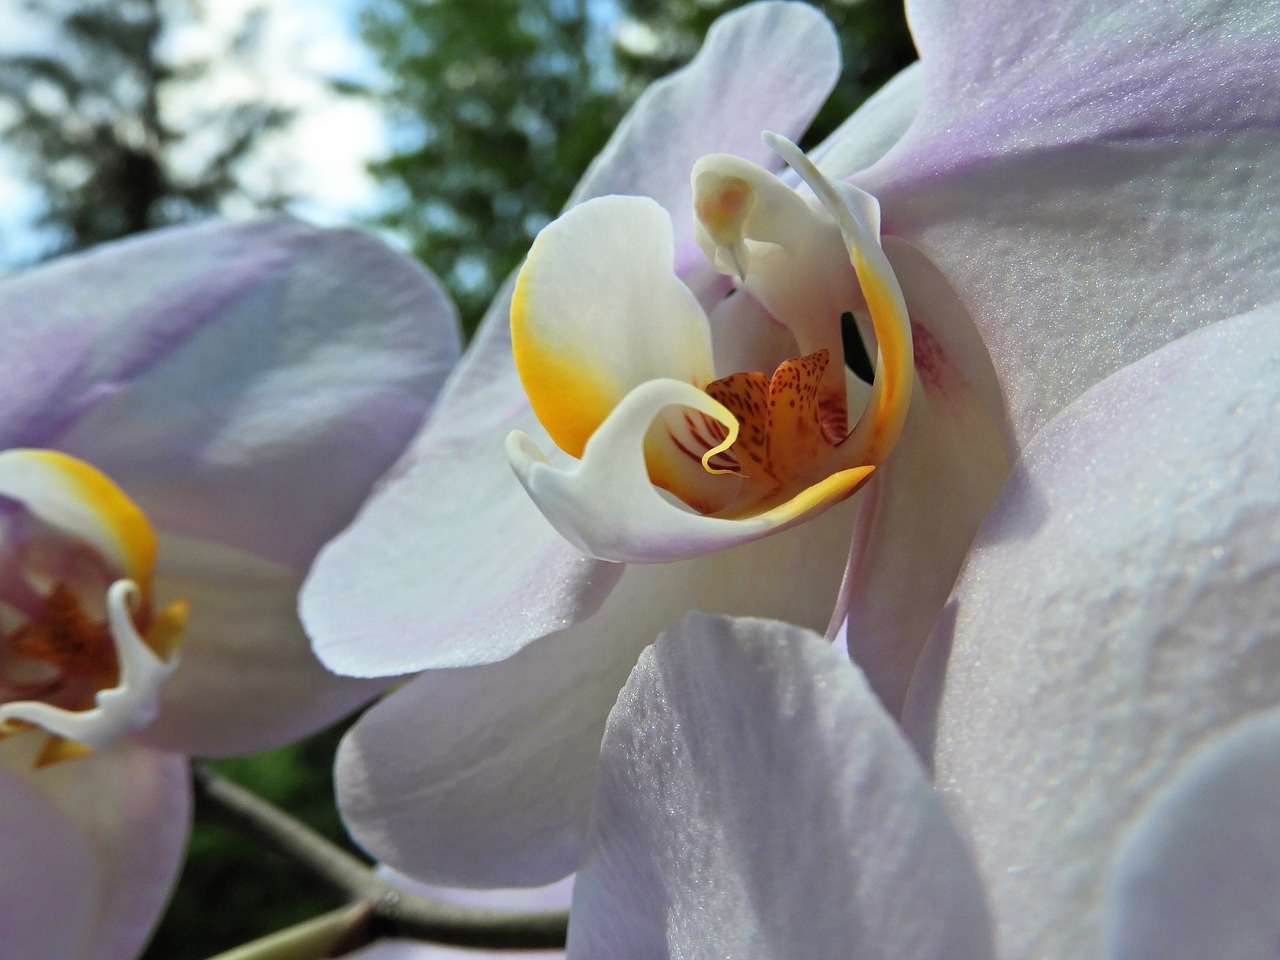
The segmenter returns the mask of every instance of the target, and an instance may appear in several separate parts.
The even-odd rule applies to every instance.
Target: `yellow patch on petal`
[[[877,338],[879,361],[878,377],[882,387],[872,399],[876,409],[865,412],[873,417],[873,424],[865,451],[866,459],[876,463],[883,462],[895,444],[905,418],[914,378],[914,358],[909,319],[901,305],[901,297],[895,276],[886,277],[881,270],[875,268],[854,248],[851,255],[872,319]]]
[[[875,466],[868,465],[839,471],[802,490],[789,500],[755,516],[758,519],[785,524],[827,508],[846,499],[858,490],[874,472]]]
[[[145,595],[149,593],[157,550],[155,534],[143,511],[103,472],[83,461],[61,452],[42,449],[8,451],[10,455],[19,455],[36,462],[60,477],[77,500],[91,509],[95,517],[110,534],[124,563],[123,575],[141,585]]]
[[[535,414],[555,443],[566,453],[580,458],[587,441],[617,403],[617,392],[601,379],[588,358],[576,356],[562,344],[553,344],[538,336],[538,327],[528,309],[528,268],[522,268],[514,290],[511,312],[512,347],[516,366],[522,384]]]
[[[180,644],[189,617],[190,603],[185,598],[174,601],[155,614],[149,627],[143,637],[145,643],[161,660],[169,660]]]
[[[92,753],[93,748],[83,743],[60,736],[51,734],[47,737],[43,746],[37,755],[33,763],[34,769],[42,769],[58,763],[86,756]]]

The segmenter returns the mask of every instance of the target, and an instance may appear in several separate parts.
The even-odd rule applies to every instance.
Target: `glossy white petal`
[[[1201,743],[1245,715],[1280,702],[1280,486],[1280,307],[1221,322],[1183,339],[1106,380],[1037,435],[992,508],[910,693],[905,725],[936,765],[936,781],[970,835],[989,888],[1004,955],[1093,959],[1101,950],[1100,914],[1105,866],[1129,822]]]
[[[365,507],[357,522],[321,555],[302,597],[302,614],[319,657],[335,671],[361,676],[386,676],[427,668],[491,662],[507,657],[537,637],[580,621],[596,611],[619,576],[617,565],[587,559],[554,531],[511,475],[502,443],[513,429],[531,436],[543,448],[551,446],[530,408],[514,369],[509,332],[510,296],[499,295],[442,396],[436,412],[391,476]],[[838,50],[832,30],[821,15],[804,4],[766,3],[734,13],[720,21],[693,64],[652,86],[639,100],[582,181],[571,203],[610,193],[652,196],[672,214],[676,238],[688,237],[688,264],[703,261],[693,242],[689,168],[705,152],[725,151],[777,164],[758,136],[763,128],[798,136],[824,100],[838,73]],[[521,544],[518,558],[508,548]]]
[[[674,275],[671,218],[655,201],[646,198],[613,196],[586,201],[554,221],[538,235],[517,278],[511,313],[511,334],[516,362],[525,392],[538,418],[562,450],[577,458],[595,429],[631,389],[651,379],[669,377],[702,386],[714,380],[709,324],[693,293]]]
[[[1272,710],[1246,720],[1193,753],[1172,783],[1156,796],[1124,836],[1110,876],[1106,925],[1107,957],[1114,960],[1269,960],[1280,942],[1280,834],[1280,711]]]
[[[204,542],[175,536],[161,538],[161,571],[155,588],[161,602],[181,596],[191,603],[178,668],[164,689],[158,717],[140,736],[148,744],[193,755],[220,755],[265,750],[299,738],[349,713],[386,686],[387,681],[365,681],[333,676],[315,660],[296,613],[300,576],[288,569],[255,556]]]
[[[854,667],[817,635],[785,624],[691,615],[669,630],[642,656],[610,716],[603,744],[590,845],[576,885],[567,955],[588,960],[635,958],[805,957],[821,960],[855,956],[872,960],[976,960],[992,956],[988,918],[976,870],[908,746]]]
[[[144,749],[123,740],[100,752],[39,770],[31,768],[42,737],[22,734],[0,742],[0,794],[7,817],[3,877],[0,881],[0,925],[6,934],[3,947],[6,960],[131,960],[140,952],[170,895],[185,849],[190,810],[187,764],[180,756]]]
[[[601,737],[606,718],[640,651],[689,609],[774,617],[824,630],[833,604],[852,522],[851,504],[833,509],[822,520],[749,545],[683,563],[629,566],[596,617],[530,644],[507,661],[475,667],[425,672],[369,710],[342,742],[336,773],[340,808],[350,831],[376,858],[418,879],[442,885],[503,886],[545,883],[575,869],[582,853]]]

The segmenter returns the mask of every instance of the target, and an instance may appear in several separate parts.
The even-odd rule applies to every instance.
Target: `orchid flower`
[[[322,661],[354,677],[420,674],[368,712],[343,743],[337,769],[340,806],[357,839],[383,860],[429,882],[480,886],[542,883],[575,869],[583,857],[604,721],[642,651],[689,610],[777,619],[833,636],[846,620],[848,649],[891,714],[900,715],[922,651],[978,528],[1020,448],[1058,411],[1095,382],[1191,330],[1280,296],[1269,216],[1277,193],[1274,136],[1275,11],[1259,3],[1197,4],[1168,17],[1139,2],[1054,5],[918,0],[907,5],[921,57],[808,158],[791,146],[836,76],[836,43],[820,14],[803,4],[759,3],[720,20],[691,65],[647,91],[588,172],[565,215],[541,234],[509,297],[500,298],[399,469],[319,558],[302,595],[302,616]],[[871,385],[844,373],[838,330],[851,317],[877,367]],[[795,417],[759,413],[765,398],[797,401]]]
[[[910,960],[1052,957],[1056,960],[1262,960],[1280,940],[1280,589],[1280,486],[1280,308],[1279,304],[1195,332],[1116,373],[1075,401],[1033,438],[991,510],[915,679],[902,728],[881,708],[862,675],[815,634],[782,623],[690,616],[643,653],[612,712],[603,741],[590,838],[576,887],[568,944],[569,958],[858,957]],[[933,785],[903,732],[931,765]]]
[[[5,376],[0,385],[0,801],[12,822],[0,844],[0,919],[6,959],[132,958],[142,945],[170,892],[184,849],[190,813],[186,755],[250,752],[286,742],[327,724],[377,693],[383,684],[332,677],[314,660],[294,612],[296,593],[315,550],[345,522],[417,428],[458,351],[454,314],[433,278],[406,260],[356,232],[317,230],[281,219],[164,231],[32,270],[0,284]]]

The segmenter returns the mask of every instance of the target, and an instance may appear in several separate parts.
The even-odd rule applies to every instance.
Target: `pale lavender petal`
[[[1222,322],[1178,341],[1098,385],[1038,435],[995,502],[910,694],[904,725],[935,765],[937,783],[972,839],[991,894],[1005,956],[1099,957],[1103,872],[1126,826],[1149,799],[1176,776],[1185,757],[1217,732],[1252,712],[1280,704],[1280,458],[1280,306]]]
[[[365,681],[333,676],[316,661],[296,613],[301,577],[289,569],[254,556],[196,540],[162,534],[156,590],[159,603],[180,597],[190,601],[190,616],[179,651],[180,663],[163,691],[160,711],[155,721],[137,736],[155,747],[204,756],[256,752],[290,742],[331,723],[373,697],[392,681]]]
[[[875,167],[854,179],[881,199],[885,229],[917,244],[949,278],[989,345],[1019,434],[1026,437],[1088,386],[1176,337],[1207,323],[1280,297],[1280,257],[1276,256],[1272,212],[1280,201],[1280,157],[1273,148],[1280,116],[1273,80],[1280,69],[1280,8],[1259,1],[1225,5],[1206,0],[1168,7],[1139,2],[1041,4],[919,0],[909,10],[928,76],[924,101],[914,126]]]
[[[591,617],[617,582],[618,566],[584,558],[549,526],[510,472],[503,443],[512,429],[526,432],[545,449],[552,446],[528,406],[510,355],[509,289],[499,294],[431,419],[406,456],[353,525],[321,555],[303,592],[302,615],[318,655],[333,671],[358,676],[378,676],[501,660],[539,637]],[[686,238],[685,260],[707,268],[693,241],[690,169],[696,157],[715,151],[735,152],[779,167],[780,162],[759,140],[761,129],[800,133],[825,98],[838,72],[838,49],[830,26],[823,16],[804,4],[766,3],[726,16],[712,32],[700,57],[643,95],[586,175],[570,203],[607,193],[653,196],[677,221],[676,236]]]
[[[82,955],[78,947],[90,939],[100,881],[96,874],[92,847],[86,838],[79,834],[48,798],[0,765],[0,809],[4,814],[8,827],[0,833],[0,927],[3,931],[5,955],[11,960],[77,960]]]
[[[186,759],[121,741],[99,753],[34,771],[31,764],[43,739],[40,734],[22,734],[0,742],[0,790],[9,824],[0,894],[5,960],[132,960],[142,948],[168,900],[185,851],[191,809]],[[17,914],[16,940],[9,940],[11,909]],[[38,940],[42,927],[48,940]],[[63,901],[71,896],[89,899]],[[62,875],[69,868],[78,875]]]
[[[855,956],[869,960],[959,960],[992,956],[989,922],[980,882],[963,843],[945,816],[915,757],[856,669],[817,635],[787,624],[690,615],[642,655],[610,717],[603,745],[590,844],[575,891],[567,954],[584,959],[635,958],[805,957],[820,960]]]
[[[689,609],[775,617],[823,630],[833,605],[852,524],[852,504],[842,504],[815,522],[746,546],[681,563],[629,566],[596,617],[530,644],[505,662],[425,672],[369,710],[342,742],[336,772],[340,808],[350,831],[376,858],[422,881],[451,886],[507,886],[546,883],[575,869],[582,853],[604,720],[642,649]]]
[[[1280,793],[1280,711],[1267,711],[1240,724],[1194,753],[1172,783],[1157,795],[1125,835],[1118,850],[1108,886],[1105,956],[1114,960],[1273,960],[1280,945]]]
[[[6,362],[20,373],[2,389],[15,395],[0,404],[5,443],[59,447],[105,470],[143,507],[158,527],[257,554],[304,574],[317,549],[348,522],[374,482],[395,460],[419,425],[459,351],[454,311],[429,273],[369,237],[353,231],[323,231],[278,218],[235,225],[215,224],[160,232],[41,267],[0,285],[0,308],[18,343],[6,342]]]

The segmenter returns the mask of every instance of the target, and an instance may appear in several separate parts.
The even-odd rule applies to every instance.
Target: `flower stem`
[[[348,951],[383,937],[414,939],[443,944],[492,949],[564,949],[568,919],[563,911],[512,912],[459,906],[435,901],[399,888],[378,876],[370,865],[341,848],[269,802],[202,765],[195,764],[194,776],[197,799],[220,819],[305,868],[352,901],[352,905],[226,953],[214,960],[309,960],[331,954],[335,944]],[[289,952],[291,943],[282,939],[272,945],[271,940],[293,934],[300,944],[312,933],[321,938],[326,930],[332,934],[329,944],[310,947],[321,952]],[[345,925],[338,929],[340,913],[346,916]],[[316,930],[307,930],[308,924],[317,924]]]

